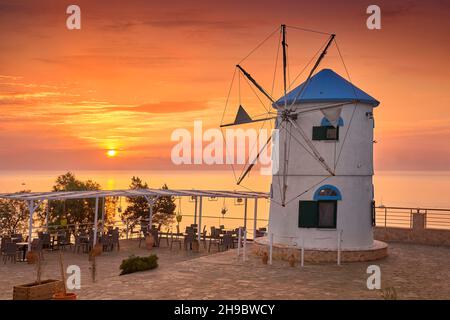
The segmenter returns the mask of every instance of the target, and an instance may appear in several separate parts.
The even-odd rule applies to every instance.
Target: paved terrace
[[[120,262],[130,254],[143,255],[150,254],[145,248],[138,248],[138,240],[123,240],[120,252],[105,253],[97,259],[98,274],[96,284],[91,281],[88,258],[86,254],[75,254],[66,249],[64,256],[65,264],[78,264],[82,272],[82,289],[77,291],[79,299],[381,299],[380,291],[369,291],[366,287],[366,267],[372,263],[355,263],[341,265],[306,265],[303,269],[298,266],[294,268],[288,266],[287,262],[275,261],[273,265],[263,265],[260,259],[250,254],[245,264],[237,259],[235,249],[225,252],[208,254],[204,252],[196,254],[175,248],[171,252],[163,242],[161,248],[152,250],[159,255],[159,267],[154,270],[122,276],[118,276]],[[393,243],[389,247],[389,257],[376,263],[382,268],[382,287],[395,287],[399,299],[450,299],[450,248]],[[5,264],[0,260],[0,299],[12,299],[12,285],[35,281],[35,266],[24,263]],[[58,252],[45,252],[45,262],[42,279],[59,277]]]

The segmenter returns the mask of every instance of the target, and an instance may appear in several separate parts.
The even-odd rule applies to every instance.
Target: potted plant
[[[197,238],[194,238],[192,242],[192,251],[198,253],[199,251],[199,242]]]
[[[38,254],[35,260],[36,264],[37,274],[35,282],[19,285],[13,287],[13,300],[48,300],[52,298],[54,294],[64,289],[64,285],[63,281],[53,279],[41,280],[42,269],[41,260]]]
[[[148,250],[152,250],[155,243],[155,240],[152,234],[151,235],[150,233],[146,235],[145,239],[146,247]]]
[[[182,215],[181,214],[177,214],[176,216],[176,220],[178,224],[179,225],[182,220]]]
[[[64,266],[62,258],[62,253],[60,249],[59,254],[59,262],[61,275],[63,284],[62,289],[52,295],[53,300],[75,300],[77,299],[77,295],[75,293],[71,293],[67,292],[66,286],[66,282]]]
[[[221,213],[223,217],[227,212],[229,210],[225,207],[224,206],[221,210]]]

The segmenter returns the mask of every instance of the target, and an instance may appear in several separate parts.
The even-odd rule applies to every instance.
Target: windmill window
[[[337,224],[337,201],[333,200],[322,200],[318,201],[299,201],[299,213],[298,226],[301,228],[330,228],[335,229]]]
[[[315,191],[314,196],[314,200],[318,201],[319,200],[342,200],[342,197],[340,192],[338,188],[332,185],[327,184],[329,185],[324,185],[320,187]]]
[[[330,201],[326,200],[324,201],[318,201],[318,228],[336,228],[337,205],[337,201]]]
[[[326,117],[323,117],[321,121],[321,126],[332,126],[332,125]],[[344,126],[344,122],[342,117],[339,117],[339,119],[337,123],[337,126],[340,127]]]
[[[303,200],[299,201],[299,211],[298,226],[302,228],[330,228],[335,229],[337,225],[337,201],[342,199],[341,193],[335,186],[329,185],[323,185],[315,191],[313,201],[305,201]]]
[[[314,126],[313,129],[312,139],[315,140],[329,140],[334,141],[339,140],[339,127],[340,127],[344,126],[344,122],[341,116],[339,119],[336,127],[332,125],[326,117],[324,117],[321,121],[321,125],[319,126]]]
[[[339,127],[327,126],[315,126],[313,127],[312,136],[312,140],[323,140],[334,141],[339,140]]]

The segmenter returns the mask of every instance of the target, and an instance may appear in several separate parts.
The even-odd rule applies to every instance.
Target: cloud
[[[206,101],[163,101],[156,103],[149,103],[136,106],[126,107],[113,107],[114,110],[129,111],[135,112],[152,113],[169,113],[188,112],[196,110],[203,110],[209,107]]]

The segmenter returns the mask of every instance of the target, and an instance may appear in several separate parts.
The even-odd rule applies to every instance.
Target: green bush
[[[127,259],[123,260],[120,266],[121,271],[120,275],[128,274],[141,271],[150,270],[156,268],[158,265],[157,261],[158,259],[157,255],[153,254],[147,257],[141,257],[132,255]]]

